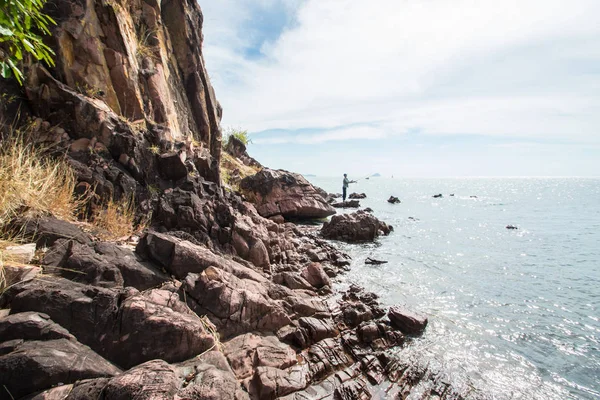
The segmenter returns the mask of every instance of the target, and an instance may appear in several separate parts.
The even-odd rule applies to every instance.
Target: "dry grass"
[[[119,239],[131,236],[140,230],[144,228],[145,224],[136,224],[136,209],[134,199],[123,199],[119,201],[115,201],[111,199],[93,215],[91,223],[106,232],[100,234],[104,240]]]
[[[234,190],[239,191],[239,181],[244,178],[255,174],[260,171],[260,168],[247,166],[238,159],[226,152],[222,150],[221,155],[220,172],[223,182]],[[239,172],[239,179],[232,179],[232,173],[237,169]]]
[[[46,156],[47,149],[37,147],[27,140],[27,135],[13,131],[13,133],[0,142],[0,239],[9,221],[19,215],[36,215],[49,214],[60,218],[69,220],[73,219],[83,202],[74,198],[73,194],[76,183],[76,178],[66,161],[62,159],[53,159]]]

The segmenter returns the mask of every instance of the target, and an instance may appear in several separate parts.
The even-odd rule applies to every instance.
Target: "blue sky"
[[[346,172],[357,177],[377,172],[387,175],[414,177],[467,176],[600,176],[600,0],[373,0],[366,2],[347,0],[223,0],[216,2],[199,1],[204,13],[204,53],[209,73],[224,111],[223,125],[248,129],[253,139],[249,152],[265,165],[305,173],[333,176]]]

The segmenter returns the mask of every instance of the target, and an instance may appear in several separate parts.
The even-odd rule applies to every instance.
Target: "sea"
[[[370,207],[374,215],[395,228],[390,235],[365,244],[335,244],[353,257],[351,268],[339,281],[338,285],[358,284],[379,295],[384,306],[402,304],[429,317],[428,327],[422,336],[414,339],[401,355],[438,369],[451,382],[467,382],[477,393],[495,399],[600,399],[600,178],[491,178],[407,179],[387,177],[370,177],[351,185],[348,193],[365,193],[368,198],[360,200],[361,208]],[[310,181],[330,193],[341,193],[342,178],[308,177]],[[381,265],[365,265],[366,257],[387,261]],[[392,194],[402,201],[392,205],[386,201]],[[506,229],[509,224],[519,229]],[[431,197],[442,193],[442,198]]]

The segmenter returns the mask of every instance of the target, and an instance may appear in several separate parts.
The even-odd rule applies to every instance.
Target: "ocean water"
[[[429,324],[425,334],[414,341],[405,354],[441,371],[450,382],[467,382],[476,390],[494,399],[600,399],[600,178],[522,178],[414,179],[370,178],[351,185],[349,192],[364,192],[369,196],[361,201],[361,207],[371,207],[378,218],[394,226],[391,236],[379,238],[376,243],[352,245],[339,243],[340,248],[353,256],[352,270],[343,276],[341,284],[355,282],[378,294],[384,305],[404,304],[429,316]],[[329,192],[341,192],[342,178],[312,177],[310,181]],[[378,266],[363,264],[366,256],[389,262]],[[403,203],[394,205],[386,203],[390,195],[398,196]],[[508,224],[518,226],[517,230],[505,229]],[[444,198],[431,198],[440,192]]]

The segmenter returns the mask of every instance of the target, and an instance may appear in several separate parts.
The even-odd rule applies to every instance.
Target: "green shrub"
[[[247,146],[248,144],[252,143],[252,140],[250,139],[250,135],[247,130],[243,130],[240,128],[236,128],[230,127],[225,130],[224,136],[225,140],[223,142],[225,146],[228,142],[230,137],[232,136],[240,140],[243,144]]]
[[[23,74],[19,66],[25,54],[29,53],[37,60],[46,62],[50,66],[54,65],[53,57],[54,53],[48,46],[43,43],[42,37],[37,34],[50,34],[48,27],[56,24],[55,20],[41,12],[47,0],[0,0],[0,76],[7,78],[14,76],[21,85],[23,81]]]

